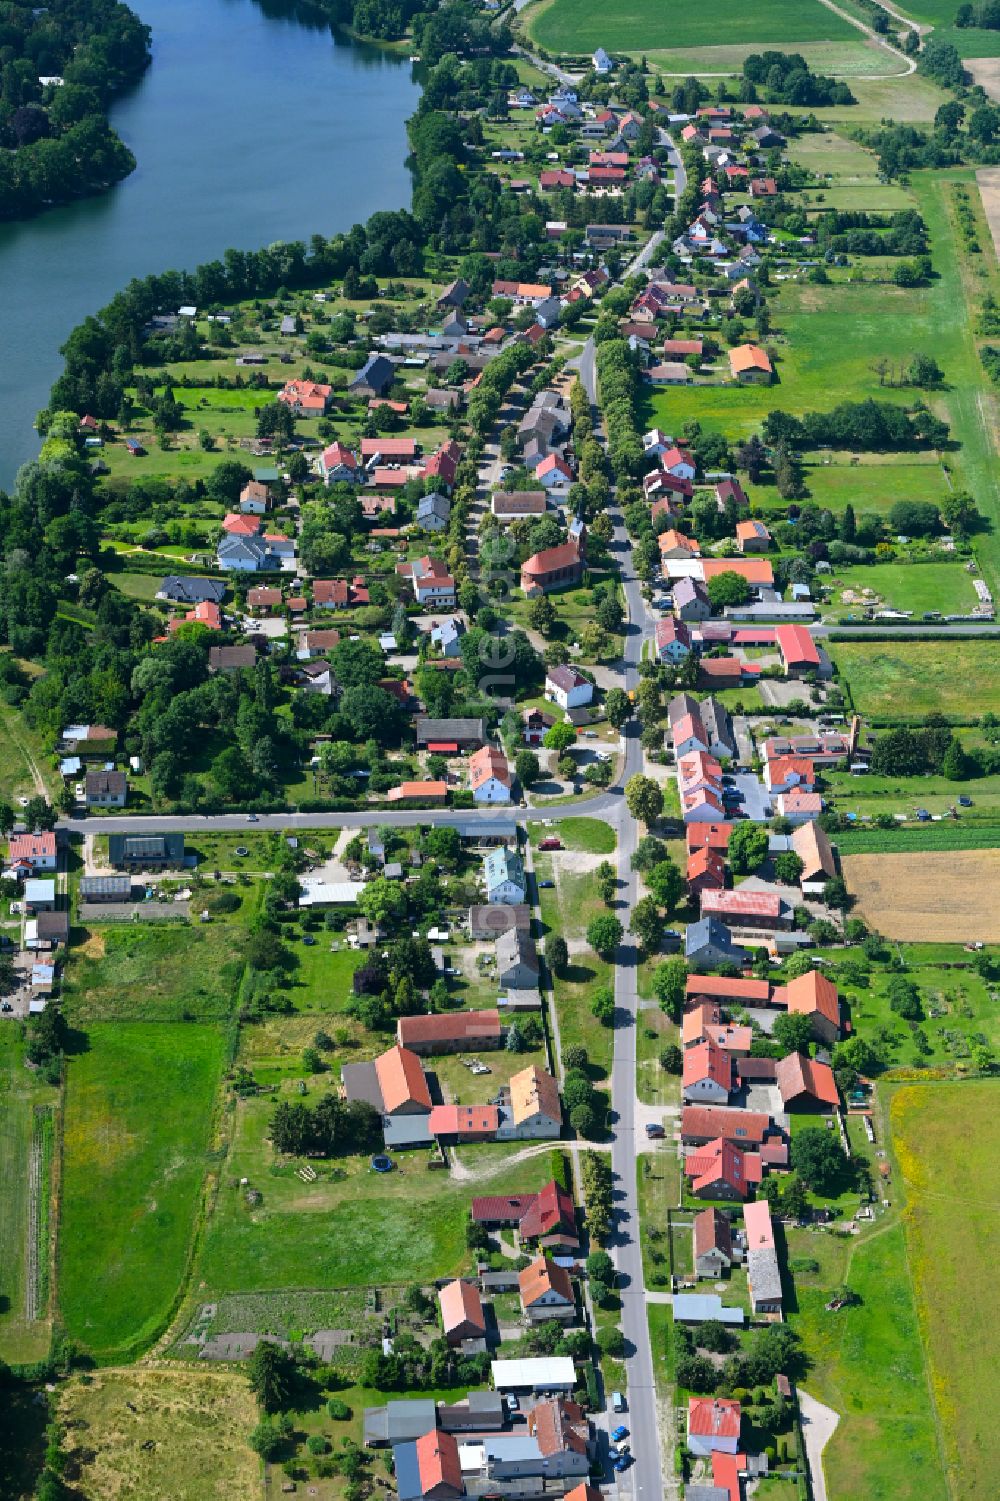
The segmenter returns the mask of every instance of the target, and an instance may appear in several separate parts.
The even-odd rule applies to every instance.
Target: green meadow
[[[769,45],[857,38],[858,32],[841,17],[821,5],[818,0],[715,0],[711,7],[701,9],[687,5],[681,0],[628,0],[620,6],[610,8],[601,0],[552,0],[532,8],[526,19],[531,38],[553,52],[581,53],[602,46],[608,51],[643,52],[664,48],[676,49],[710,47],[724,39],[727,44]]]
[[[202,1188],[209,1167],[214,1101],[225,1058],[222,1030],[198,1024],[138,1024],[120,1021],[89,1026],[86,1049],[68,1063],[64,1113],[61,1213],[58,1246],[58,1308],[67,1334],[105,1363],[137,1353],[158,1335],[182,1286]]]

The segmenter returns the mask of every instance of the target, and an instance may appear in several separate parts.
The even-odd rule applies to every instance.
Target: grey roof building
[[[498,937],[495,944],[498,984],[516,990],[537,988],[539,976],[539,962],[534,940],[525,929],[513,926]]]
[[[714,916],[708,916],[688,925],[685,935],[685,957],[692,967],[699,970],[713,969],[724,963],[744,964],[748,956],[747,950],[735,943],[728,927]]]
[[[382,396],[390,387],[395,375],[395,368],[391,360],[384,354],[371,354],[358,373],[348,386],[349,394],[356,395]]]
[[[363,1421],[364,1445],[371,1447],[381,1447],[414,1440],[435,1429],[437,1425],[436,1405],[432,1398],[391,1401],[380,1407],[365,1408]]]
[[[184,833],[172,832],[159,834],[141,835],[115,832],[109,835],[109,858],[111,865],[121,868],[180,865],[184,859]]]
[[[157,598],[180,604],[195,605],[206,602],[221,604],[225,594],[226,585],[223,580],[201,577],[171,576],[163,579],[157,594]]]

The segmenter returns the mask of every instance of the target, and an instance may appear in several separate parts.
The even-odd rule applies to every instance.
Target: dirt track
[[[1000,261],[1000,167],[978,169],[976,176],[984,211],[991,233],[997,257]],[[1000,80],[1000,59],[997,59],[998,76]]]

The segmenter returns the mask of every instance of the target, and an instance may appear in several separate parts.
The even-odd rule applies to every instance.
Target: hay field
[[[849,892],[857,899],[856,913],[891,939],[919,942],[1000,941],[1000,850],[958,850],[949,852],[934,852],[851,855],[842,861]]]
[[[890,1111],[894,1152],[907,1190],[904,1226],[919,1315],[930,1364],[931,1386],[941,1425],[951,1495],[964,1501],[990,1501],[997,1495],[1000,1466],[1000,1437],[993,1417],[1000,1392],[1000,1376],[995,1356],[996,1243],[1000,1224],[1000,1160],[995,1148],[996,1083],[985,1079],[963,1083],[908,1086],[892,1092]]]
[[[89,1501],[210,1501],[214,1498],[249,1498],[261,1494],[260,1463],[246,1442],[258,1419],[256,1404],[244,1375],[230,1372],[110,1368],[69,1384],[60,1395],[58,1413],[67,1430],[65,1447],[80,1466],[80,1477],[74,1481],[73,1494]]]

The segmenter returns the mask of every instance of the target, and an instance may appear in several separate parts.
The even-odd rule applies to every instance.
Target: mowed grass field
[[[829,581],[835,603],[849,613],[857,609],[857,600],[848,601],[843,598],[845,591],[860,595],[866,590],[872,591],[880,607],[909,611],[918,616],[930,611],[952,614],[970,613],[978,602],[971,577],[958,560],[938,563],[889,563],[866,566],[838,567]]]
[[[0,1028],[0,1292],[0,1358],[10,1362],[29,1362],[42,1359],[48,1351],[51,1329],[47,1308],[42,1309],[42,1318],[28,1319],[26,1305],[29,1258],[29,1166],[34,1106],[54,1104],[57,1093],[24,1066],[24,1045],[17,1022],[6,1019]],[[38,1255],[48,1257],[48,1244],[38,1245]]]
[[[893,1146],[906,1189],[905,1233],[920,1319],[928,1352],[932,1387],[942,1425],[952,1493],[966,1501],[990,1501],[997,1495],[1000,1470],[1000,1433],[993,1418],[1000,1395],[1000,1376],[995,1349],[996,1266],[995,1250],[1000,1226],[1000,1157],[996,1149],[996,1085],[987,1081],[900,1087],[890,1099]]]
[[[127,1496],[149,1501],[202,1501],[208,1497],[249,1497],[261,1494],[260,1464],[246,1440],[257,1421],[257,1405],[243,1372],[231,1370],[105,1369],[61,1387],[57,1413],[67,1432],[66,1448],[79,1471],[72,1493],[89,1501],[123,1501]]]
[[[827,646],[858,711],[877,720],[890,719],[896,722],[924,722],[928,713],[939,712],[970,724],[988,710],[1000,711],[1000,651],[995,641],[987,639],[904,641],[871,639],[857,642],[831,641]]]
[[[217,921],[204,926],[149,924],[95,926],[88,931],[82,948],[75,950],[64,990],[67,1015],[76,1022],[123,1020],[154,1021],[217,1020],[230,1014],[244,965],[241,953],[244,931],[235,924]]]
[[[473,1192],[508,1192],[539,1187],[552,1175],[547,1151],[510,1167],[510,1146],[491,1146],[474,1169],[490,1186],[479,1190],[469,1182],[453,1182],[445,1171],[430,1171],[423,1152],[399,1153],[392,1174],[375,1175],[366,1156],[314,1164],[318,1181],[306,1184],[296,1176],[296,1163],[276,1160],[267,1135],[276,1096],[246,1098],[237,1105],[223,1183],[215,1203],[195,1269],[195,1281],[210,1295],[240,1292],[406,1284],[459,1273],[469,1262],[464,1233]],[[249,1207],[239,1180],[245,1178],[262,1196],[262,1203]],[[313,1082],[305,1101],[314,1105],[330,1084],[328,1080]]]
[[[57,1278],[59,1310],[68,1335],[103,1360],[135,1352],[156,1336],[182,1281],[208,1162],[214,1100],[225,1058],[222,1030],[197,1024],[141,1024],[118,1022],[88,1027],[88,1050],[69,1061],[65,1093],[61,1208]]]
[[[839,1414],[840,1422],[823,1454],[828,1501],[949,1501],[936,1439],[934,1416],[914,1295],[908,1271],[902,1226],[895,1220],[858,1239],[790,1227],[786,1236],[789,1260],[802,1256],[818,1263],[818,1272],[795,1273],[793,1295],[786,1303],[790,1323],[803,1340],[810,1367],[800,1385]],[[859,1296],[858,1304],[829,1314],[825,1306],[834,1291],[847,1283]]]
[[[860,916],[889,938],[903,941],[1000,942],[1000,849],[981,849],[888,854],[854,854],[842,859],[844,875]]]
[[[578,53],[602,46],[609,51],[646,52],[660,48],[681,49],[713,46],[723,40],[728,44],[780,44],[858,38],[857,30],[815,0],[714,0],[709,8],[690,7],[681,0],[626,0],[611,8],[602,0],[543,0],[526,16],[530,37],[550,51]]]

